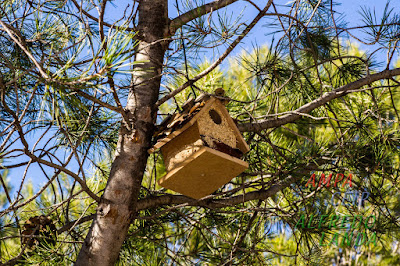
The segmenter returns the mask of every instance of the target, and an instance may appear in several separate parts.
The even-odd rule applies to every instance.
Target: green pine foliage
[[[400,147],[399,120],[400,99],[399,82],[397,77],[371,83],[328,102],[299,117],[295,122],[255,132],[243,132],[251,150],[243,158],[250,164],[248,169],[218,190],[208,200],[198,203],[167,204],[137,211],[121,251],[117,265],[352,265],[396,265],[400,263],[399,230],[400,197],[399,188]],[[1,20],[18,28],[20,42],[42,66],[40,70],[23,49],[4,32],[0,30],[0,148],[0,262],[22,265],[69,265],[74,262],[87,233],[98,204],[89,190],[99,197],[105,189],[117,143],[122,113],[109,108],[124,106],[131,84],[137,35],[128,22],[101,30],[96,24],[77,17],[72,1],[32,1],[31,13],[20,17],[19,26],[13,20],[25,7],[26,1],[7,0],[0,3]],[[240,124],[281,117],[343,86],[379,71],[381,66],[371,53],[364,51],[337,33],[347,25],[342,16],[333,21],[331,10],[336,5],[328,0],[296,0],[297,13],[295,19],[290,11],[284,16],[266,16],[266,27],[275,29],[270,44],[242,51],[234,58],[216,68],[199,81],[160,106],[157,121],[180,110],[185,100],[203,93],[213,94],[216,88],[223,87],[230,102],[227,107],[232,117]],[[212,65],[211,60],[201,58],[201,52],[206,48],[221,48],[235,38],[246,26],[237,15],[218,11],[214,19],[203,16],[188,23],[176,35],[177,39],[171,42],[163,74],[160,98]],[[399,31],[397,11],[388,4],[381,18],[367,8],[362,9],[368,42],[379,45],[390,54],[398,50]],[[158,186],[157,180],[166,173],[160,152],[150,154],[138,201],[176,193]],[[213,200],[235,198],[254,192],[267,192],[275,189],[269,197],[211,208]],[[46,228],[37,234],[28,236],[23,233],[30,218],[41,216],[49,218],[57,230]],[[13,169],[24,168],[20,187],[12,186]],[[179,12],[186,12],[201,3],[188,0]],[[330,185],[319,186],[321,174],[333,176]],[[95,10],[93,1],[82,1],[82,8],[88,12]],[[37,189],[37,183],[27,180],[42,175],[45,181]],[[359,233],[368,238],[363,244],[355,245]],[[346,194],[350,189],[357,192],[358,200]],[[35,240],[34,245],[28,246],[26,238]],[[352,177],[351,184],[345,182],[350,173]],[[27,169],[34,164],[38,166],[34,171]],[[343,179],[336,183],[339,174],[344,174]],[[282,31],[281,23],[290,27]],[[11,204],[6,192],[12,193]],[[42,164],[41,158],[53,164]],[[357,219],[363,219],[356,228]],[[312,173],[316,178],[313,186]]]

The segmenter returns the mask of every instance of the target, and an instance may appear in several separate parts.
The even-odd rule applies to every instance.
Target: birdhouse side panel
[[[221,111],[217,106],[213,106],[208,112],[204,112],[198,119],[197,121],[200,134],[203,138],[203,139],[210,147],[214,147],[214,142],[216,141],[221,142],[233,148],[236,148],[237,141],[235,135],[226,118]]]
[[[190,127],[186,130],[170,141],[161,148],[161,150],[164,160],[165,167],[167,171],[170,171],[181,164],[187,158],[194,153],[204,146],[202,141],[200,137],[199,130],[196,123]]]

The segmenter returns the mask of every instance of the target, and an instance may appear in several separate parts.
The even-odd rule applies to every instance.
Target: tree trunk
[[[140,41],[135,60],[143,62],[135,66],[133,85],[130,90],[125,110],[128,120],[121,124],[118,143],[108,182],[98,207],[96,215],[78,257],[75,265],[114,265],[118,257],[119,252],[135,214],[135,208],[148,156],[147,150],[150,146],[156,115],[156,102],[158,98],[164,54],[167,46],[166,42],[154,42],[163,39],[168,27],[168,0],[140,0],[138,10],[139,17],[138,26]]]

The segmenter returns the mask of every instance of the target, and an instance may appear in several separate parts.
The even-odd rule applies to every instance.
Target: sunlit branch
[[[171,20],[169,30],[170,28],[170,34],[173,35],[176,31],[178,29],[189,22],[195,19],[204,15],[212,12],[227,6],[239,0],[217,0],[210,3],[205,4],[201,6],[191,10]]]
[[[293,122],[302,117],[301,113],[302,114],[306,114],[319,107],[320,107],[334,99],[341,97],[349,93],[349,91],[354,90],[371,83],[383,79],[390,78],[395,76],[400,75],[400,68],[389,70],[385,70],[381,72],[374,74],[369,75],[364,78],[358,80],[338,88],[330,92],[325,93],[320,97],[310,102],[295,110],[296,113],[287,114],[277,118],[268,119],[250,123],[243,123],[238,125],[239,130],[243,132],[259,132],[266,129],[271,128],[278,127],[285,124]]]

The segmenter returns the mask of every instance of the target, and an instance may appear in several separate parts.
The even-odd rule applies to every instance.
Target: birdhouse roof
[[[244,153],[248,152],[249,148],[233,120],[230,116],[227,110],[220,100],[214,97],[206,95],[202,95],[197,100],[189,99],[182,107],[183,111],[168,117],[159,125],[155,133],[156,143],[149,151],[151,153],[160,148],[179,135],[193,125],[200,116],[212,108],[220,110],[221,114],[225,117],[237,140],[238,148]]]

